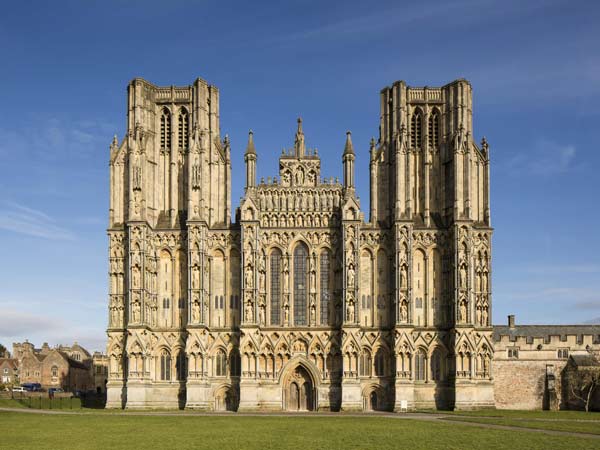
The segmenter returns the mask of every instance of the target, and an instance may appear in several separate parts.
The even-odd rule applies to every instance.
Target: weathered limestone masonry
[[[475,144],[472,121],[472,88],[466,80],[457,80],[440,88],[413,88],[400,81],[381,91],[380,137],[370,143],[370,217],[366,221],[355,192],[355,151],[348,131],[342,153],[343,182],[322,176],[319,152],[306,146],[302,122],[299,118],[292,148],[285,149],[279,158],[279,175],[256,182],[258,154],[250,131],[245,155],[246,185],[235,223],[231,223],[231,155],[229,139],[220,137],[218,89],[199,79],[187,87],[159,87],[139,78],[129,83],[127,136],[119,143],[115,136],[110,153],[109,269],[110,276],[108,350],[109,359],[108,408],[182,407],[215,410],[394,410],[406,401],[409,407],[493,407],[491,300],[491,235],[489,195],[489,153],[487,141]]]
[[[570,393],[562,391],[565,380],[565,367],[570,357],[594,354],[600,356],[600,325],[515,325],[514,316],[509,316],[508,326],[494,326],[494,342],[495,350],[492,368],[494,380],[495,403],[497,408],[510,409],[566,409]]]

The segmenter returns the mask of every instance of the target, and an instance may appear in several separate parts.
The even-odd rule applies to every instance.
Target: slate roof
[[[566,335],[574,335],[578,336],[589,335],[593,336],[593,342],[600,345],[600,325],[516,325],[512,328],[506,325],[497,325],[493,327],[493,341],[499,341],[501,336],[509,336],[512,341],[519,337],[525,337],[531,340],[534,338],[544,338],[545,342],[550,342],[550,336],[560,336],[562,340],[566,340]]]
[[[575,366],[580,367],[596,367],[600,366],[600,362],[591,354],[586,354],[584,355],[570,355],[570,359]]]

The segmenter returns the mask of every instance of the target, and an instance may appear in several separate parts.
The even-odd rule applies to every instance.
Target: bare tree
[[[583,402],[585,407],[585,411],[589,412],[590,404],[593,398],[593,394],[600,384],[600,370],[580,370],[572,375],[570,384],[571,394],[577,399]]]

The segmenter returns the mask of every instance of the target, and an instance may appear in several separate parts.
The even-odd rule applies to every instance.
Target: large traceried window
[[[167,381],[171,381],[171,354],[166,350],[162,350],[160,357],[160,380]]]
[[[307,325],[307,264],[308,252],[306,248],[303,244],[299,244],[294,251],[294,325],[300,326]]]
[[[181,108],[178,119],[178,147],[181,149],[187,149],[189,144],[189,137],[188,133],[189,121],[189,116],[185,108]]]
[[[420,147],[421,143],[421,115],[419,111],[415,111],[412,116],[411,120],[410,129],[410,133],[411,147],[415,148]]]
[[[162,149],[171,149],[171,117],[170,112],[167,108],[163,108],[160,121],[161,121],[160,128],[160,140]]]
[[[326,325],[329,321],[329,307],[331,296],[331,275],[330,277],[331,263],[329,251],[324,250],[320,256],[320,302],[321,324]]]
[[[435,108],[429,117],[428,130],[428,142],[430,147],[437,148],[439,143],[439,112]]]
[[[281,268],[281,253],[278,249],[274,249],[270,256],[270,321],[271,325],[280,325],[281,321],[280,319],[281,301],[281,282],[280,278]]]

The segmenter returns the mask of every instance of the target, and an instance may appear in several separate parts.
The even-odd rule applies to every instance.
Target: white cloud
[[[53,218],[41,211],[37,210],[12,202],[4,202],[0,204],[0,229],[34,237],[53,240],[74,240],[76,237],[71,231],[58,225]]]
[[[513,156],[503,163],[500,163],[500,167],[506,169],[509,173],[518,175],[522,174],[544,176],[556,175],[568,172],[576,168],[575,164],[577,152],[575,146],[568,144],[560,144],[546,140],[540,140],[529,149],[519,148],[517,154]]]

